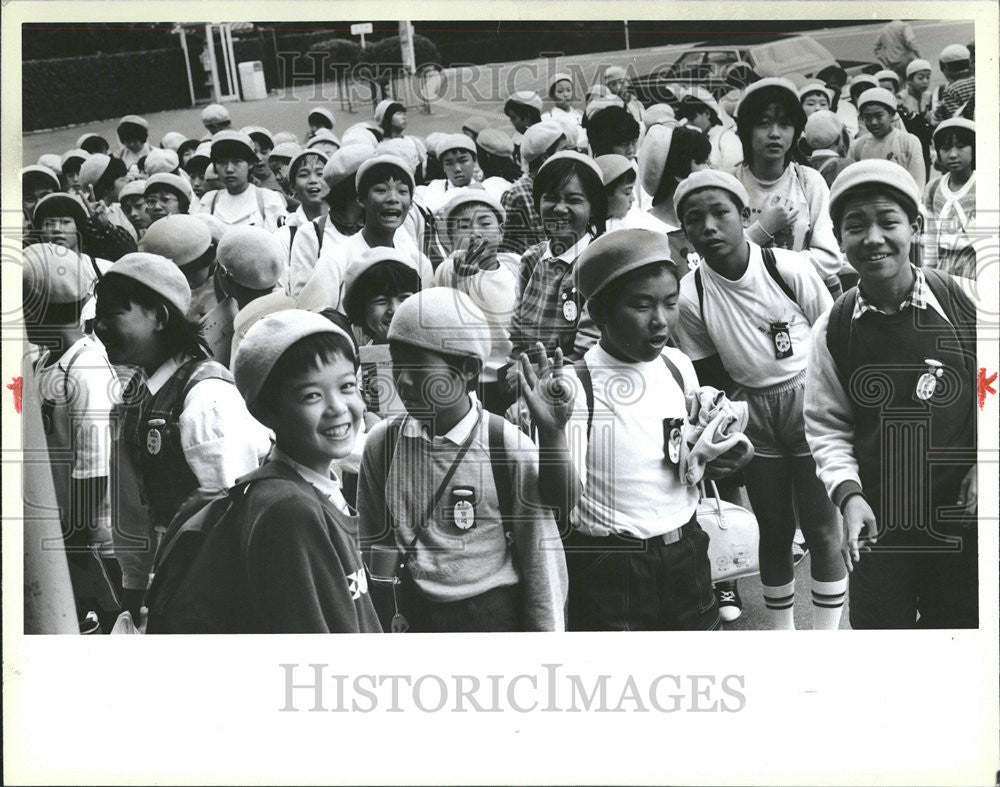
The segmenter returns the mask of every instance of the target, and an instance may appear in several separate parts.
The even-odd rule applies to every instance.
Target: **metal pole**
[[[186,72],[192,107],[196,105],[196,101],[190,62],[189,53],[186,41],[186,32],[182,27],[178,32],[180,39],[185,61]]]
[[[213,31],[213,25],[210,23],[206,23],[206,42],[208,49],[210,60],[211,72],[213,83],[213,102],[221,102],[222,95],[219,80],[218,66],[215,54]]]
[[[625,47],[626,51],[630,49],[629,28],[627,19],[624,22]]]

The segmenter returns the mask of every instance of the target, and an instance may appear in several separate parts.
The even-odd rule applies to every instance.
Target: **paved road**
[[[642,75],[658,65],[671,63],[684,45],[536,60],[465,69],[447,69],[444,74],[444,99],[435,101],[429,116],[414,108],[408,114],[410,133],[425,135],[436,130],[451,130],[472,113],[487,117],[495,127],[509,129],[508,122],[502,114],[503,99],[514,89],[535,89],[544,92],[549,74],[557,70],[570,70],[588,83],[594,82],[605,66],[612,64],[627,66]],[[230,111],[236,127],[253,124],[265,126],[273,131],[287,129],[304,136],[307,107],[316,102],[327,102],[338,118],[337,132],[357,121],[371,117],[370,103],[355,105],[353,114],[341,108],[334,85],[321,85],[284,92],[262,101],[230,104]],[[30,133],[23,137],[23,161],[31,164],[44,152],[64,152],[72,147],[83,132],[96,132],[115,142],[115,121],[110,120],[50,131]],[[837,57],[848,60],[871,60],[874,41],[881,23],[811,32]],[[945,45],[956,42],[967,43],[974,39],[973,22],[918,21],[912,23],[923,53],[932,61]],[[151,127],[151,139],[157,142],[166,131],[176,130],[194,137],[203,135],[198,109],[182,109],[146,115]],[[939,81],[942,77],[935,70],[934,78]]]

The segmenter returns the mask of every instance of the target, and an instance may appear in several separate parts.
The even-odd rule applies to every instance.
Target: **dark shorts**
[[[524,630],[521,584],[495,588],[470,598],[452,602],[440,602],[429,599],[416,585],[408,571],[403,569],[400,574],[401,583],[398,587],[399,606],[409,625],[409,631],[415,633],[507,632]]]
[[[743,401],[748,404],[749,414],[748,423],[744,433],[754,446],[755,455],[764,458],[774,458],[810,456],[811,452],[805,437],[803,408],[805,385],[805,370],[790,379],[770,387],[758,389],[740,386],[735,389],[731,398],[735,401]]]
[[[707,553],[709,537],[693,518],[679,530],[679,540],[668,544],[661,538],[643,540],[624,536],[592,537],[574,531],[564,540],[569,579],[568,629],[580,631],[618,630],[714,630],[720,627],[719,611],[712,585],[710,562]]]

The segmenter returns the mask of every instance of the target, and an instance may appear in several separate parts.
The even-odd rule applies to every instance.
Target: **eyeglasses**
[[[179,200],[176,196],[167,194],[169,195],[148,196],[144,197],[143,202],[147,208],[154,208],[158,206],[166,207],[175,204],[179,204]]]

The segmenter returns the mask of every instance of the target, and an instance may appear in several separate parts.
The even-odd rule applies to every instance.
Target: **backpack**
[[[317,253],[321,252],[324,237],[327,215],[323,215],[311,222],[317,235],[318,245]],[[291,251],[299,225],[289,225],[289,255],[291,258]]]
[[[976,359],[976,307],[951,276],[936,269],[924,268],[923,272],[929,288],[940,304],[943,311],[955,328],[962,353],[974,378]],[[838,379],[844,391],[849,391],[849,377],[847,365],[848,353],[852,334],[853,316],[858,294],[858,287],[853,287],[836,300],[829,313],[826,340],[827,347],[834,362]]]
[[[791,288],[778,271],[774,251],[770,248],[761,248],[763,264],[766,270],[782,291],[800,310],[804,312]],[[704,323],[704,290],[700,266],[694,270],[694,280],[698,297],[700,317]]]

